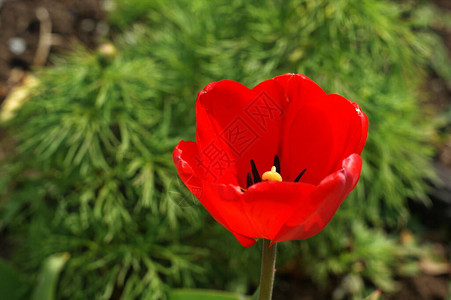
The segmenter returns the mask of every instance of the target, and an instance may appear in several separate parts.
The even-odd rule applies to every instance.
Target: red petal
[[[173,160],[178,172],[179,176],[188,189],[199,199],[201,198],[202,194],[202,183],[200,177],[202,177],[202,173],[200,169],[196,166],[195,159],[198,155],[196,143],[189,141],[180,141],[173,151]]]
[[[315,189],[314,186],[302,183],[278,182],[261,182],[250,187],[244,194],[244,209],[257,233],[255,237],[273,240],[282,227],[291,216],[296,209],[309,199],[311,191]]]
[[[197,198],[212,216],[215,220],[231,232],[244,247],[250,247],[256,242],[255,239],[247,237],[230,229],[232,228],[239,229],[242,227],[251,228],[248,218],[243,212],[240,197],[242,193],[232,186],[220,185],[212,183],[208,183],[204,180],[200,179],[202,170],[196,167],[195,157],[199,154],[195,142],[189,142],[181,141],[176,147],[173,153],[173,159],[181,179],[187,187]],[[255,236],[255,232],[250,231],[251,236]],[[240,232],[246,233],[246,230],[240,230]],[[230,222],[233,226],[227,226]]]
[[[227,228],[226,223],[216,208],[205,195],[202,177],[202,171],[197,168],[195,160],[198,155],[198,151],[196,145],[196,143],[188,141],[181,141],[176,147],[173,153],[173,159],[180,178],[187,188],[191,191],[207,210],[217,222]]]
[[[208,167],[211,176],[209,180],[218,183],[231,183],[235,185],[246,186],[246,173],[250,171],[250,159],[254,159],[259,170],[269,170],[273,163],[274,155],[278,154],[282,118],[286,101],[280,98],[272,98],[263,90],[251,90],[237,82],[224,80],[207,85],[205,89],[199,93],[196,104],[197,132],[196,138],[199,150],[205,164],[209,166],[220,165],[224,170],[212,167]],[[216,148],[224,150],[220,161],[217,156],[208,158],[209,154]]]
[[[251,238],[249,238],[234,232],[232,232],[232,233],[241,245],[245,247],[250,247],[254,245],[257,241],[257,239]]]
[[[217,211],[220,216],[225,222],[224,226],[230,231],[235,232],[247,237],[254,238],[258,238],[258,232],[255,230],[253,225],[250,221],[246,210],[244,209],[242,200],[243,194],[238,187],[232,185],[220,184],[204,181],[203,182],[203,188],[204,196],[202,204],[210,211],[204,203],[207,203],[213,210]]]
[[[284,123],[284,141],[281,158],[281,166],[290,166],[284,175],[284,180],[292,181],[305,167],[307,170],[301,181],[316,185],[324,178],[338,169],[343,159],[353,153],[360,153],[366,140],[368,125],[368,121],[366,115],[360,111],[358,105],[338,95],[328,95],[320,99],[317,99],[301,107],[291,123]]]
[[[284,108],[283,124],[281,129],[282,139],[285,139],[284,129],[287,125],[292,123],[300,108],[306,104],[325,96],[326,94],[320,86],[304,75],[300,74],[284,74],[263,82],[254,87],[253,90],[259,93],[264,92],[272,99],[279,103],[282,103]],[[281,139],[277,149],[277,153],[281,158],[282,154],[282,151],[285,141]],[[289,174],[285,173],[287,164],[282,164],[281,173],[283,178]]]
[[[288,105],[286,113],[295,115],[299,109],[303,105],[320,98],[326,95],[323,89],[319,86],[316,83],[306,76],[301,74],[291,74],[289,73],[264,81],[253,88],[254,91],[259,92],[265,91],[271,98],[275,99],[279,102],[287,102]]]
[[[201,173],[196,166],[195,159],[198,155],[198,151],[195,143],[188,141],[189,142],[181,141],[176,147],[173,153],[173,159],[180,178],[185,185],[196,197],[213,217],[217,221],[224,226],[225,222],[218,212],[205,197],[204,190],[201,178],[202,177]]]
[[[320,232],[330,221],[338,208],[342,202],[352,190],[355,186],[359,178],[362,164],[362,160],[358,154],[352,154],[342,162],[343,169],[335,172],[324,179],[312,192],[307,202],[302,206],[298,208],[276,236],[275,242],[304,239],[308,238]]]

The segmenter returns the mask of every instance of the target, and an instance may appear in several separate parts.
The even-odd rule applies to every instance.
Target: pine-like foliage
[[[170,107],[158,93],[159,83],[164,73],[149,59],[126,60],[121,57],[114,58],[78,50],[57,67],[38,73],[41,82],[30,100],[20,111],[12,125],[17,131],[19,155],[14,158],[16,165],[10,165],[9,175],[16,186],[11,194],[7,193],[9,213],[21,209],[20,213],[9,225],[24,236],[13,236],[24,250],[19,257],[24,268],[34,270],[45,257],[56,252],[69,252],[72,257],[62,278],[61,298],[77,299],[109,298],[119,292],[125,299],[141,298],[148,299],[161,299],[168,285],[191,285],[193,273],[201,271],[193,262],[199,259],[204,252],[179,241],[193,233],[200,224],[196,218],[197,212],[177,190],[179,186],[174,173],[170,154],[175,141],[168,138],[170,123]]]
[[[442,61],[447,59],[438,40],[428,27],[432,19],[440,20],[439,14],[426,5],[370,0],[211,1],[191,0],[154,1],[138,0],[118,0],[110,19],[113,27],[126,31],[118,35],[116,42],[119,54],[113,57],[79,50],[53,68],[39,71],[40,85],[9,126],[18,142],[19,155],[5,164],[7,178],[6,203],[0,225],[8,229],[20,249],[17,259],[24,269],[35,270],[42,259],[55,252],[68,251],[71,256],[62,278],[58,293],[62,299],[99,299],[120,298],[161,299],[168,286],[199,286],[247,291],[250,278],[258,279],[258,248],[245,249],[240,247],[230,234],[213,222],[180,184],[171,161],[172,149],[180,139],[193,140],[195,129],[194,102],[196,93],[210,82],[225,79],[237,80],[250,87],[263,80],[288,72],[298,72],[307,75],[330,93],[338,93],[360,104],[370,119],[369,139],[364,152],[364,168],[358,188],[344,203],[331,223],[322,233],[307,241],[284,243],[280,263],[292,258],[305,263],[301,268],[318,283],[326,283],[330,275],[344,278],[338,294],[342,297],[361,297],[367,284],[389,291],[394,290],[393,277],[402,247],[380,229],[404,223],[408,215],[405,202],[407,198],[426,200],[426,180],[434,177],[428,164],[432,149],[425,145],[432,128],[424,119],[418,106],[425,67],[432,66],[441,74],[447,74]]]

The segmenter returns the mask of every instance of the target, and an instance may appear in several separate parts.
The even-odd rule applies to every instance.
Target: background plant
[[[427,3],[361,0],[220,1],[182,0],[174,1],[117,0],[109,21],[117,32],[114,40],[118,53],[112,55],[80,49],[56,63],[56,67],[38,71],[39,85],[14,119],[6,125],[17,142],[17,154],[3,163],[3,194],[1,228],[8,231],[17,251],[14,262],[23,270],[34,274],[43,259],[54,253],[69,252],[71,256],[63,272],[58,290],[61,299],[134,299],[161,299],[170,287],[205,287],[247,292],[258,277],[259,248],[244,249],[223,229],[212,220],[178,180],[171,159],[172,149],[180,139],[193,140],[195,131],[194,102],[196,93],[212,80],[233,79],[251,87],[261,81],[288,72],[299,72],[307,75],[330,93],[338,93],[360,104],[370,119],[369,139],[363,157],[365,161],[361,181],[324,232],[307,241],[282,243],[280,265],[294,260],[321,288],[333,277],[341,280],[335,298],[359,298],[375,286],[389,292],[396,290],[393,278],[399,265],[414,258],[419,253],[407,249],[383,229],[394,230],[407,220],[406,198],[427,202],[425,180],[435,177],[429,165],[432,149],[426,144],[433,130],[418,106],[421,97],[419,86],[425,81],[425,68],[432,68],[444,77],[450,74],[444,66],[447,58],[440,40],[430,29],[430,24],[445,19]]]

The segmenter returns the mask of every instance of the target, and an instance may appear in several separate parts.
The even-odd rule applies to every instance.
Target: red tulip
[[[335,94],[327,94],[315,83],[304,75],[296,74],[285,74],[263,82],[250,89],[234,81],[225,80],[208,84],[198,95],[195,105],[197,120],[196,143],[182,140],[174,149],[173,158],[180,177],[188,188],[218,222],[235,235],[239,242],[246,247],[252,246],[259,238],[269,239],[273,242],[306,239],[320,232],[329,222],[342,202],[355,186],[359,178],[362,164],[360,154],[367,138],[368,120],[357,104]],[[273,169],[272,173],[262,174]]]

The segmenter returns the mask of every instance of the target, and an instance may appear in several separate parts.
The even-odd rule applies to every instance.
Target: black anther
[[[280,173],[280,161],[278,155],[275,155],[274,160],[274,165],[276,168],[277,173],[281,174]]]
[[[250,173],[247,173],[247,188],[249,188],[253,183],[252,177]]]
[[[254,183],[262,182],[261,181],[261,179],[259,173],[255,164],[254,160],[251,159],[250,161],[252,170],[253,177],[254,179]]]
[[[296,178],[294,181],[294,182],[298,182],[306,171],[306,169],[304,169]]]

